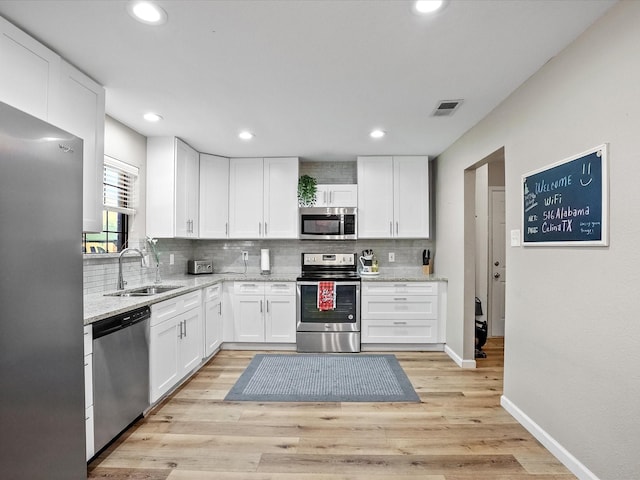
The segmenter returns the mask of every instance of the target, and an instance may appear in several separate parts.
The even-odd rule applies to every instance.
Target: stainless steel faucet
[[[125,248],[120,252],[119,259],[118,280],[117,289],[122,291],[125,287],[126,283],[123,279],[122,266],[122,258],[125,253],[129,251],[135,252],[140,256],[141,260],[141,267],[147,266],[146,265],[143,253],[139,250],[135,248]]]

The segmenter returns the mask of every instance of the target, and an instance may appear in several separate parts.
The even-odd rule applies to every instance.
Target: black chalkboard
[[[608,184],[607,145],[605,144],[578,155],[522,176],[523,240],[523,245],[591,245],[604,246],[608,245]]]

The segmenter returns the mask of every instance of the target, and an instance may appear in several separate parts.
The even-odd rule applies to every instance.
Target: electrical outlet
[[[395,262],[395,253],[393,252],[389,252],[388,257],[390,263]]]
[[[248,261],[248,251],[242,251],[242,257],[243,261]]]
[[[169,254],[169,265],[174,265],[175,259],[174,254]]]

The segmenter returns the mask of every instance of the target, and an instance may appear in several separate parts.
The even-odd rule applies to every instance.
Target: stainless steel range
[[[356,254],[340,254],[302,253],[301,275],[297,280],[297,352],[360,352],[360,277],[357,270]]]

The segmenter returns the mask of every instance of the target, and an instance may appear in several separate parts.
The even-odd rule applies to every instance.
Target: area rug
[[[394,355],[348,354],[257,354],[225,398],[226,401],[323,402],[421,402],[409,380]]]

